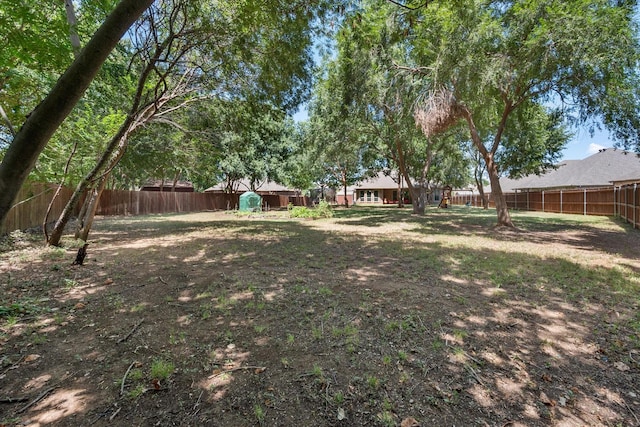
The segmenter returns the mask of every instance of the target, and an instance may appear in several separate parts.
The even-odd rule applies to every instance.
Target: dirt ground
[[[40,237],[16,232],[3,240],[0,261],[0,426],[17,426],[443,426],[640,426],[640,232],[612,220],[548,215],[514,214],[519,231],[492,229],[495,212],[456,208],[431,211],[423,218],[398,209],[337,210],[335,218],[311,221],[291,220],[277,214],[236,217],[226,212],[98,220],[94,228],[84,266],[72,265],[78,244],[67,239],[65,249],[41,247]]]

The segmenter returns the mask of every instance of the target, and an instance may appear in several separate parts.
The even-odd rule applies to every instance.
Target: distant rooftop
[[[548,171],[540,176],[534,175],[529,175],[516,180],[505,178],[500,179],[501,187],[504,192],[512,192],[516,190],[531,189],[585,188],[590,188],[611,186],[613,181],[640,180],[640,154],[613,148],[606,148],[582,160],[570,160],[561,162],[556,169]]]

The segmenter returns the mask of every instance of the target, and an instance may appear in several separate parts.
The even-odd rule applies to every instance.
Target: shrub
[[[315,219],[320,218],[329,218],[333,217],[333,212],[329,203],[325,201],[321,201],[316,208],[311,209],[306,207],[300,206],[294,206],[290,203],[288,207],[289,214],[291,218],[311,218]]]

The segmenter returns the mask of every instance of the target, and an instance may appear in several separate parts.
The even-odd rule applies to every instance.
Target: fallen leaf
[[[339,421],[346,419],[346,417],[345,412],[343,408],[338,408],[338,413],[337,417]]]
[[[543,380],[547,382],[551,382],[552,380],[552,379],[551,375],[547,374],[543,374],[542,377]]]
[[[155,390],[159,390],[160,388],[160,384],[159,380],[155,379],[153,379],[152,382],[153,385]]]
[[[420,425],[418,421],[415,418],[411,417],[407,417],[409,418],[405,418],[401,423],[401,427],[419,427]]]
[[[26,356],[24,360],[25,363],[29,363],[34,361],[40,358],[41,356],[37,354],[30,354]]]
[[[539,398],[542,403],[548,406],[556,406],[556,401],[552,400],[554,399],[549,399],[547,395],[543,392],[541,392]]]
[[[85,308],[85,304],[84,304],[80,302],[78,303],[73,307],[76,309],[81,309]]]
[[[266,369],[266,367],[259,367],[257,368],[256,368],[254,372],[257,374],[264,372]]]
[[[113,280],[111,278],[107,278],[103,283],[103,286],[109,285],[113,283]]]
[[[629,366],[622,362],[617,362],[613,364],[617,369],[623,372],[630,370],[630,368]]]

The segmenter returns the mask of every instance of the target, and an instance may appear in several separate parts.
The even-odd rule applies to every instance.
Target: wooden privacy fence
[[[640,191],[638,183],[633,183],[619,186],[593,189],[574,189],[554,190],[524,191],[504,194],[509,209],[585,215],[618,216],[633,224],[635,228],[640,228]],[[460,205],[467,204],[478,207],[482,206],[482,201],[479,195],[457,195],[452,197],[452,203]],[[490,196],[489,201],[489,207],[495,207],[494,201]]]
[[[29,183],[24,185],[18,194],[16,201],[8,213],[7,217],[4,224],[0,229],[0,235],[16,230],[23,230],[35,227],[40,227],[43,223],[45,214],[57,188],[56,184],[33,183]],[[61,212],[74,191],[66,187],[62,187],[61,191],[54,204],[48,218],[49,221],[55,221]]]
[[[632,184],[619,185],[614,188],[614,195],[616,210],[616,214],[623,218],[629,223],[633,224],[634,228],[640,228],[640,183],[630,183]]]
[[[107,216],[156,214],[165,213],[180,213],[237,209],[239,202],[238,194],[141,191],[111,190],[104,190],[99,202],[96,214]],[[16,199],[17,201],[10,211],[4,225],[0,230],[0,235],[16,230],[22,230],[41,226],[48,206],[58,186],[51,184],[31,183],[24,186]],[[290,202],[296,205],[307,205],[309,201],[308,197],[298,196],[263,195],[263,207],[274,209],[287,207]],[[74,190],[64,187],[57,199],[49,216],[49,221],[56,221]],[[74,213],[78,214],[79,205]]]

